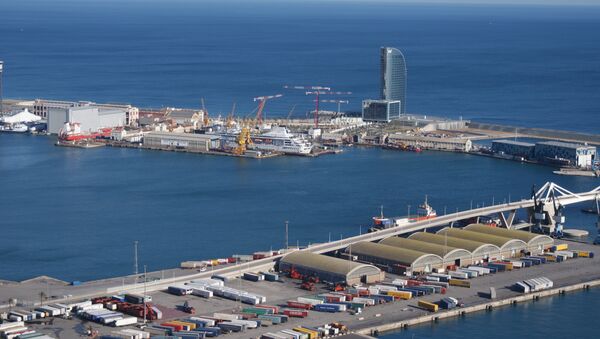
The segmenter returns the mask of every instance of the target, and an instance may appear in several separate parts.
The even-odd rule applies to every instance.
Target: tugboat
[[[398,217],[388,218],[384,217],[383,211],[383,207],[381,207],[381,212],[380,216],[373,217],[373,226],[368,230],[371,232],[392,227],[397,227],[409,225],[409,224],[434,218],[438,216],[436,212],[428,203],[428,199],[425,195],[425,200],[423,204],[419,205],[416,215],[410,215],[402,217]]]

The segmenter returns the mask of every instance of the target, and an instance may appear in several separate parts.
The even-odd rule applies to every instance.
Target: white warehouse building
[[[94,106],[79,106],[81,107],[50,108],[48,111],[48,133],[54,134],[58,134],[59,132],[67,122],[72,123],[79,123],[81,128],[82,133],[95,132],[103,128],[111,128],[125,126],[126,122],[126,114],[125,110],[116,108],[101,108]]]

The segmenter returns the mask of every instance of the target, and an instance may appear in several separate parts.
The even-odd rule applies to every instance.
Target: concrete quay
[[[397,301],[393,303],[368,307],[361,314],[355,315],[348,313],[322,313],[311,311],[308,317],[304,319],[291,318],[288,323],[224,335],[223,338],[258,338],[262,333],[273,332],[298,326],[316,326],[332,322],[343,322],[353,332],[370,335],[380,332],[399,329],[421,323],[435,321],[454,316],[466,316],[470,313],[510,304],[534,300],[538,297],[542,297],[600,285],[600,271],[599,258],[571,259],[561,263],[550,263],[471,279],[472,288],[450,287],[445,295],[460,299],[466,307],[433,313],[417,308],[417,299]],[[237,302],[216,297],[207,299],[191,296],[177,296],[164,292],[168,282],[163,281],[148,288],[154,304],[160,307],[164,314],[163,320],[184,318],[189,315],[176,310],[176,306],[188,301],[190,305],[195,307],[199,315],[211,316],[214,312],[227,313],[238,311],[245,306]],[[236,278],[226,283],[227,286],[266,296],[268,305],[281,305],[300,296],[312,295],[328,291],[322,284],[318,284],[318,291],[309,292],[299,288],[299,281],[283,277],[283,282],[252,282]],[[111,334],[116,328],[86,322],[75,318],[70,320],[57,318],[52,325],[31,325],[35,330],[62,338],[76,338],[81,334],[81,330],[90,325],[105,335]],[[554,283],[554,289],[525,295],[510,290],[514,282],[542,276],[551,279]],[[83,291],[93,292],[97,295],[110,295],[119,293],[120,287],[108,284],[110,280],[90,283]],[[234,276],[239,274],[247,264],[227,266],[213,272]],[[181,274],[175,280],[188,280],[213,275],[211,271],[192,274],[187,271],[179,270]],[[588,244],[569,241],[563,241],[568,243],[570,249],[594,251],[599,247]],[[496,288],[498,298],[492,301],[481,297],[478,292],[488,291],[491,286]],[[418,298],[434,302],[440,299],[442,295],[430,295]],[[386,281],[390,281],[399,276],[388,274]],[[83,299],[82,295],[74,296],[70,299],[75,300]],[[264,263],[263,268],[254,270],[265,270],[270,266]],[[6,286],[1,286],[0,290],[4,296]]]

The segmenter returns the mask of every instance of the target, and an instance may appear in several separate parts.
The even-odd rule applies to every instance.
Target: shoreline
[[[359,334],[373,336],[379,336],[383,334],[387,334],[411,327],[411,326],[420,325],[427,323],[436,323],[440,320],[453,318],[467,315],[473,313],[484,311],[491,311],[497,307],[502,307],[527,302],[537,301],[542,298],[565,294],[568,292],[577,292],[600,287],[600,279],[589,281],[541,291],[502,299],[483,303],[481,304],[439,312],[404,320],[375,326],[371,326],[354,330],[353,332]]]

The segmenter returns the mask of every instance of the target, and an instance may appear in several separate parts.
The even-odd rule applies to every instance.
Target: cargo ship
[[[85,140],[100,138],[106,138],[110,137],[113,128],[103,128],[98,131],[94,132],[84,133],[81,130],[80,124],[75,122],[71,123],[67,122],[59,132],[58,137],[60,141],[69,141],[71,142]]]
[[[382,208],[380,216],[373,217],[373,226],[368,230],[371,232],[392,227],[398,227],[405,226],[417,222],[435,218],[437,215],[436,211],[428,204],[427,195],[423,204],[419,205],[416,215],[410,215],[402,217],[398,217],[388,218],[384,217]]]

